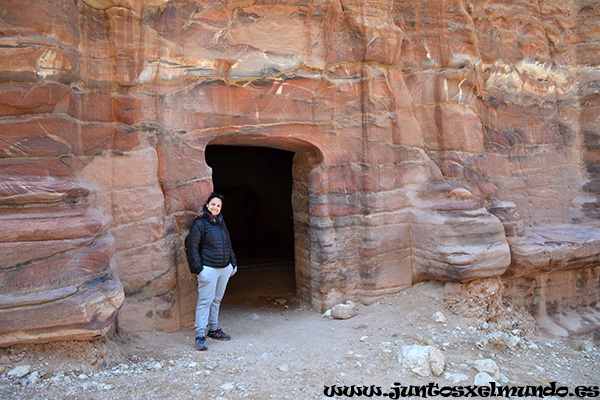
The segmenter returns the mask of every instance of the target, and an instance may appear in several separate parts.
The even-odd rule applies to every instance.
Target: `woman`
[[[230,336],[222,331],[218,325],[219,309],[229,278],[237,272],[237,262],[231,244],[230,236],[221,213],[223,198],[221,194],[211,193],[203,207],[203,212],[196,217],[185,241],[187,258],[191,273],[197,274],[198,288],[198,300],[196,309],[195,324],[196,335],[195,344],[197,350],[207,350],[206,336],[219,340],[231,340]],[[209,329],[205,336],[207,324]]]

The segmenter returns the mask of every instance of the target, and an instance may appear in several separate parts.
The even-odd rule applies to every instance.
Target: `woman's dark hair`
[[[203,207],[203,210],[206,215],[208,212],[208,205],[212,199],[216,198],[222,201],[220,202],[224,202],[223,201],[224,196],[218,193],[214,192],[210,194],[205,203]]]

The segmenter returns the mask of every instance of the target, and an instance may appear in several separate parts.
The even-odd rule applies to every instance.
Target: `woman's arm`
[[[185,246],[187,259],[190,270],[193,274],[198,274],[202,271],[203,267],[199,246],[201,242],[203,234],[203,226],[200,220],[196,218],[193,223],[189,233],[185,240]]]

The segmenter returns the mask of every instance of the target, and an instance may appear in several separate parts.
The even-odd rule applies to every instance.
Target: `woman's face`
[[[221,211],[222,206],[222,202],[219,198],[214,198],[208,203],[207,207],[213,216],[217,216]]]

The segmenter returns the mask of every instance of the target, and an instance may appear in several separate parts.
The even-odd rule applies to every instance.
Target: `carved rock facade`
[[[0,6],[0,345],[67,338],[91,339],[104,334],[117,315],[120,331],[174,330],[192,326],[195,284],[187,269],[181,241],[192,217],[212,188],[211,173],[203,155],[208,144],[228,144],[271,147],[295,152],[293,197],[297,293],[319,310],[347,300],[369,303],[425,279],[464,281],[502,275],[510,299],[539,317],[598,302],[600,232],[598,222],[600,115],[599,4],[591,0],[542,2],[485,0],[402,0],[232,1],[27,0]]]

